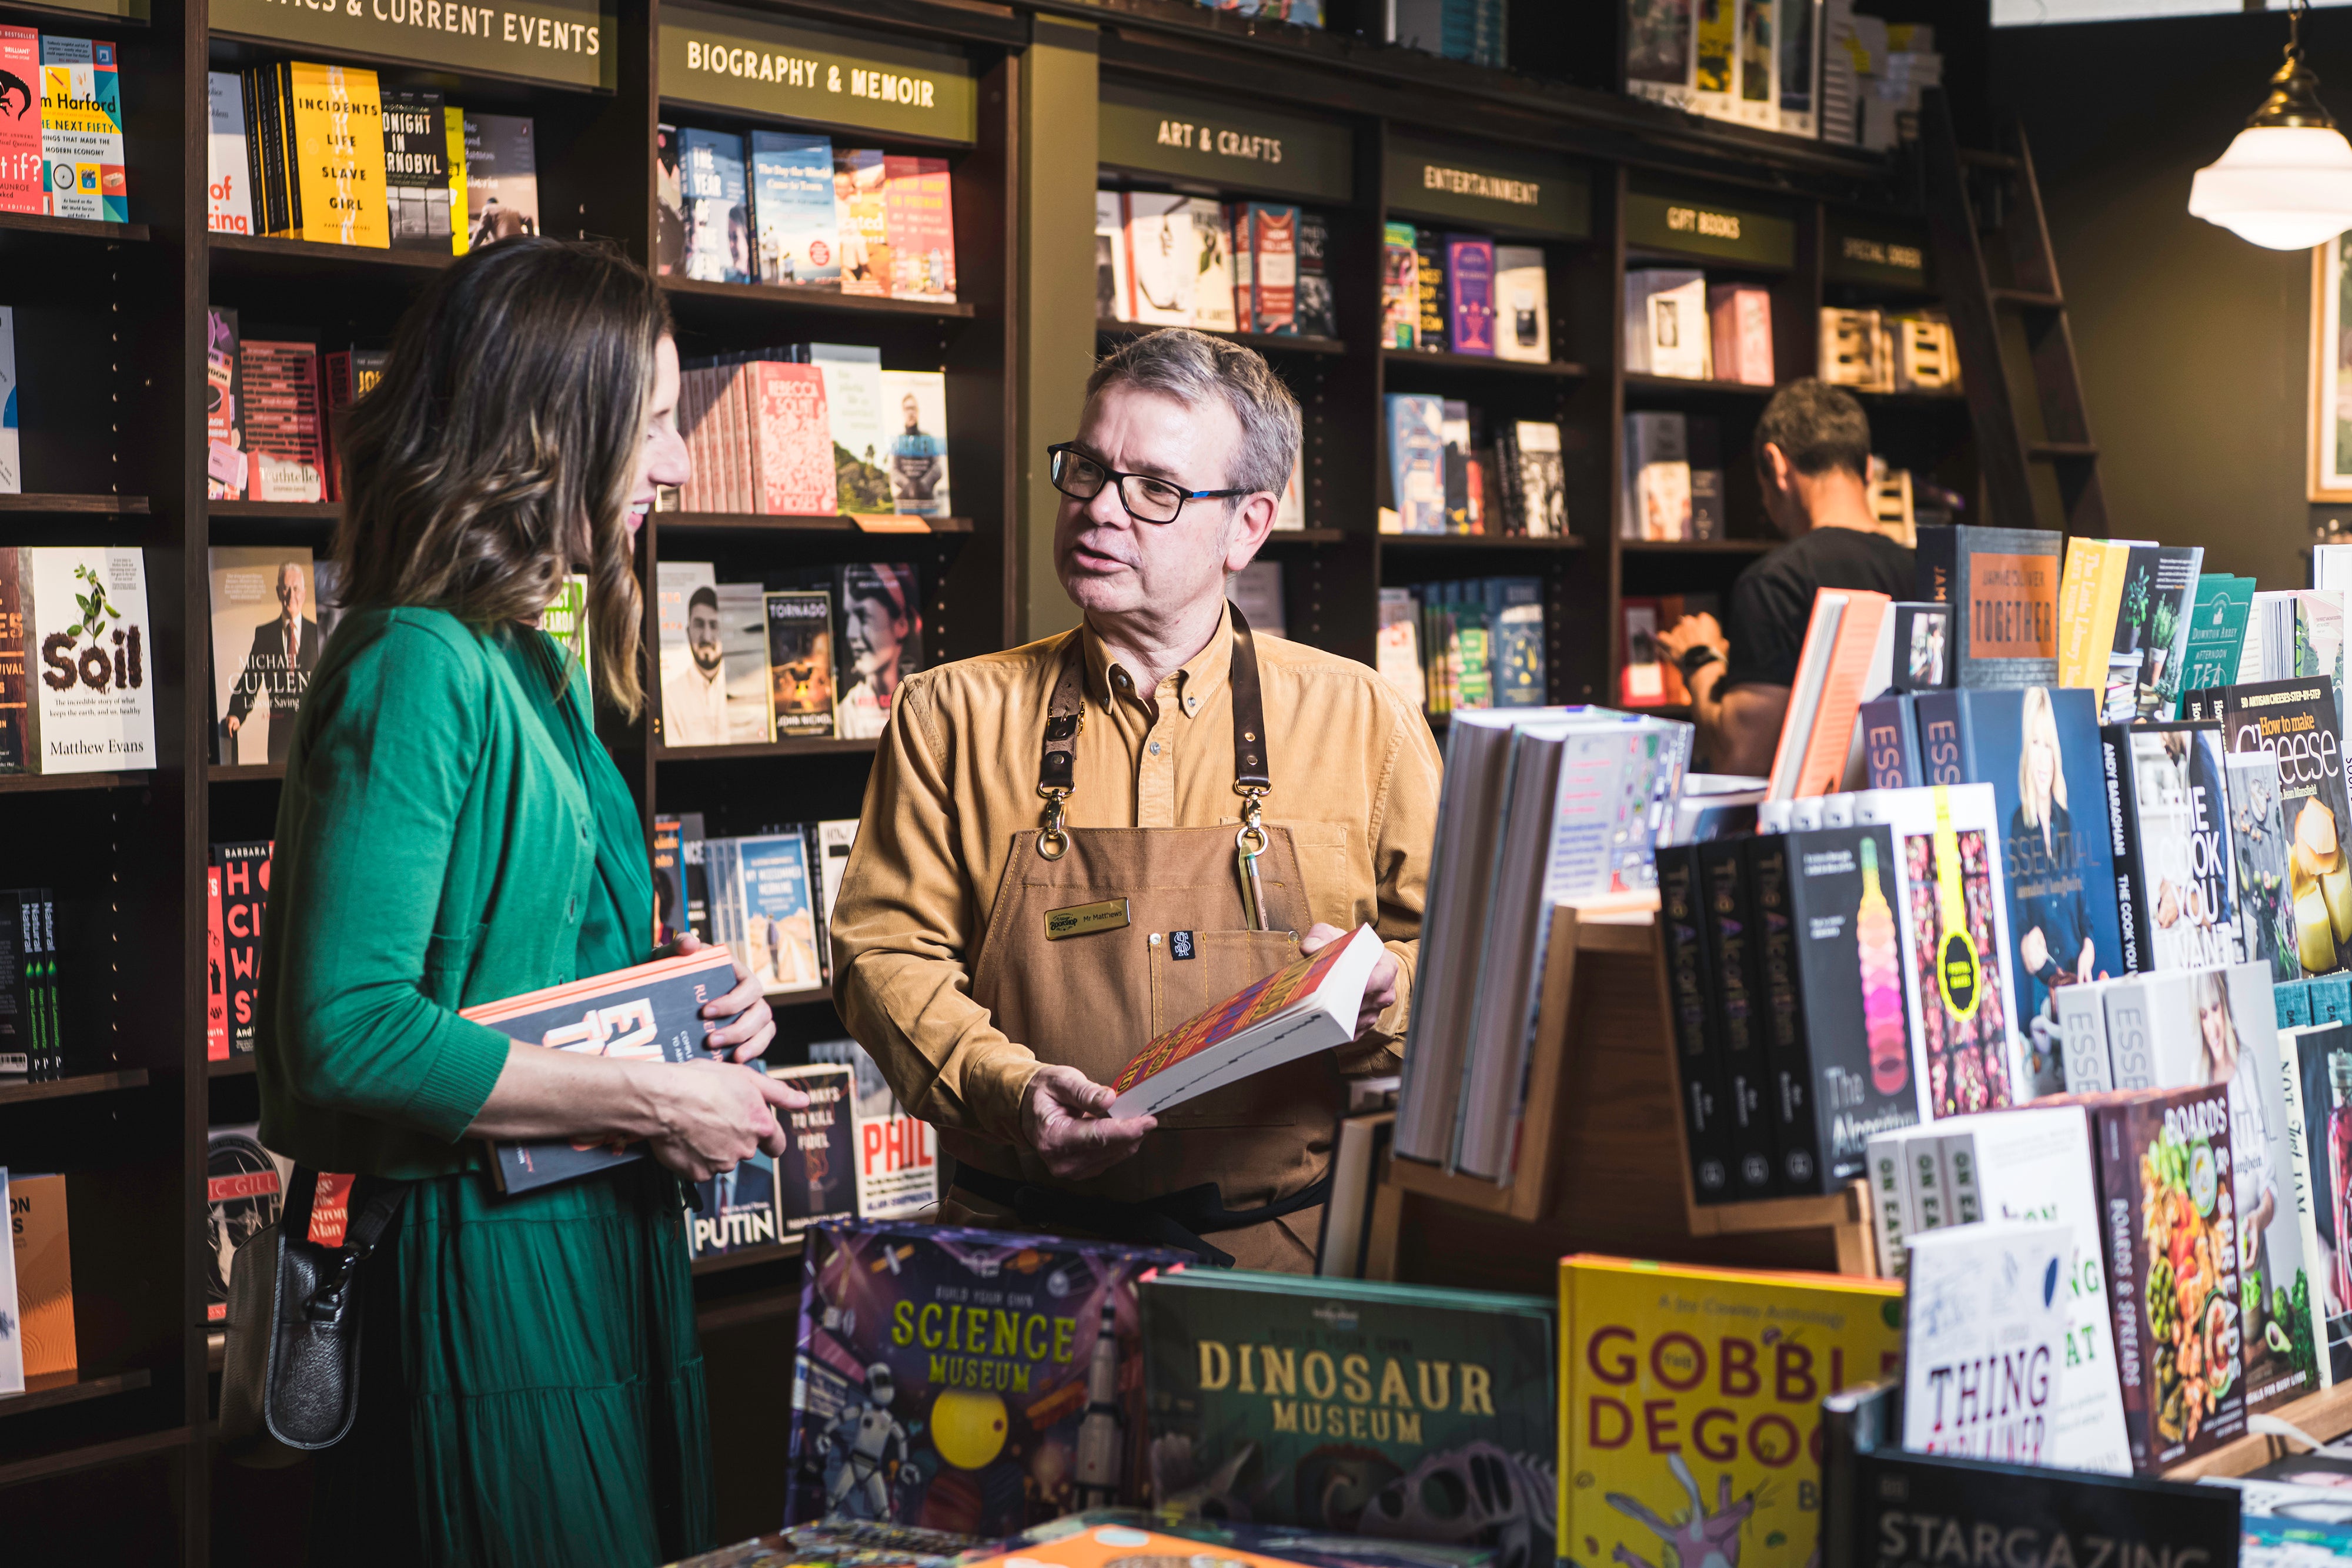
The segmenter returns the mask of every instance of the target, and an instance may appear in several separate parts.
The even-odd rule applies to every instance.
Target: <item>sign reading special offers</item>
[[[970,59],[952,47],[915,41],[885,40],[810,21],[784,20],[737,12],[665,5],[660,17],[659,88],[662,99],[942,142],[968,144],[977,140],[978,87]]]
[[[210,20],[213,30],[284,45],[304,46],[583,88],[612,89],[618,82],[614,46],[615,14],[594,0],[212,0]]]

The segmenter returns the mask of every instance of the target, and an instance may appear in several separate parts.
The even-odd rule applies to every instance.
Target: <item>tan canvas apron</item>
[[[1258,861],[1264,929],[1252,926],[1237,856],[1237,826],[1097,830],[1060,826],[1085,696],[1079,643],[1075,640],[1049,706],[1040,789],[1049,800],[1046,829],[1016,834],[973,971],[972,993],[1009,1039],[1027,1046],[1041,1061],[1070,1066],[1106,1084],[1149,1040],[1295,958],[1309,906],[1288,831],[1268,824]],[[959,1163],[959,1177],[943,1218],[1192,1247],[1208,1261],[1311,1272],[1334,1127],[1346,1096],[1334,1053],[1321,1052],[1164,1111],[1137,1155],[1087,1182],[1058,1182],[1033,1152],[942,1131],[941,1143]],[[1239,610],[1232,612],[1235,780],[1250,819],[1266,783],[1265,726],[1252,637]],[[1092,924],[1072,936],[1048,936],[1049,915],[1125,900],[1125,925]]]

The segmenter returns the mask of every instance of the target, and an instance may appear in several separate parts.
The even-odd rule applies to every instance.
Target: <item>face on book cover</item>
[[[1063,496],[1055,527],[1055,555],[1059,579],[1074,603],[1091,615],[1171,622],[1223,599],[1225,573],[1247,566],[1272,519],[1272,497],[1242,497],[1236,507],[1223,499],[1188,501],[1171,523],[1139,522],[1127,513],[1116,486],[1108,484],[1088,502]],[[1161,477],[1187,491],[1225,489],[1243,439],[1239,418],[1221,401],[1194,407],[1164,393],[1112,382],[1090,399],[1074,444],[1108,470]]]

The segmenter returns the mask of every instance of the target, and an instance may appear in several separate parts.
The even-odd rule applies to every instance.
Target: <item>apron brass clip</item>
[[[1244,797],[1241,826],[1236,834],[1237,865],[1248,929],[1269,930],[1258,861],[1269,847],[1269,839],[1262,821],[1262,803],[1267,789],[1251,787],[1237,789]]]
[[[1069,841],[1065,828],[1065,802],[1071,791],[1066,788],[1050,788],[1040,786],[1039,794],[1047,800],[1044,814],[1044,822],[1036,836],[1035,846],[1038,855],[1049,861],[1058,861],[1066,851]]]

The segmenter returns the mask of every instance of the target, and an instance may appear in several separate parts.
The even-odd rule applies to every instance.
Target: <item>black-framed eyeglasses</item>
[[[1186,491],[1168,480],[1151,476],[1111,470],[1076,449],[1072,443],[1049,445],[1051,483],[1063,494],[1082,501],[1092,501],[1107,485],[1116,480],[1122,507],[1138,521],[1158,524],[1174,523],[1188,500],[1229,498],[1255,493],[1247,489]]]

